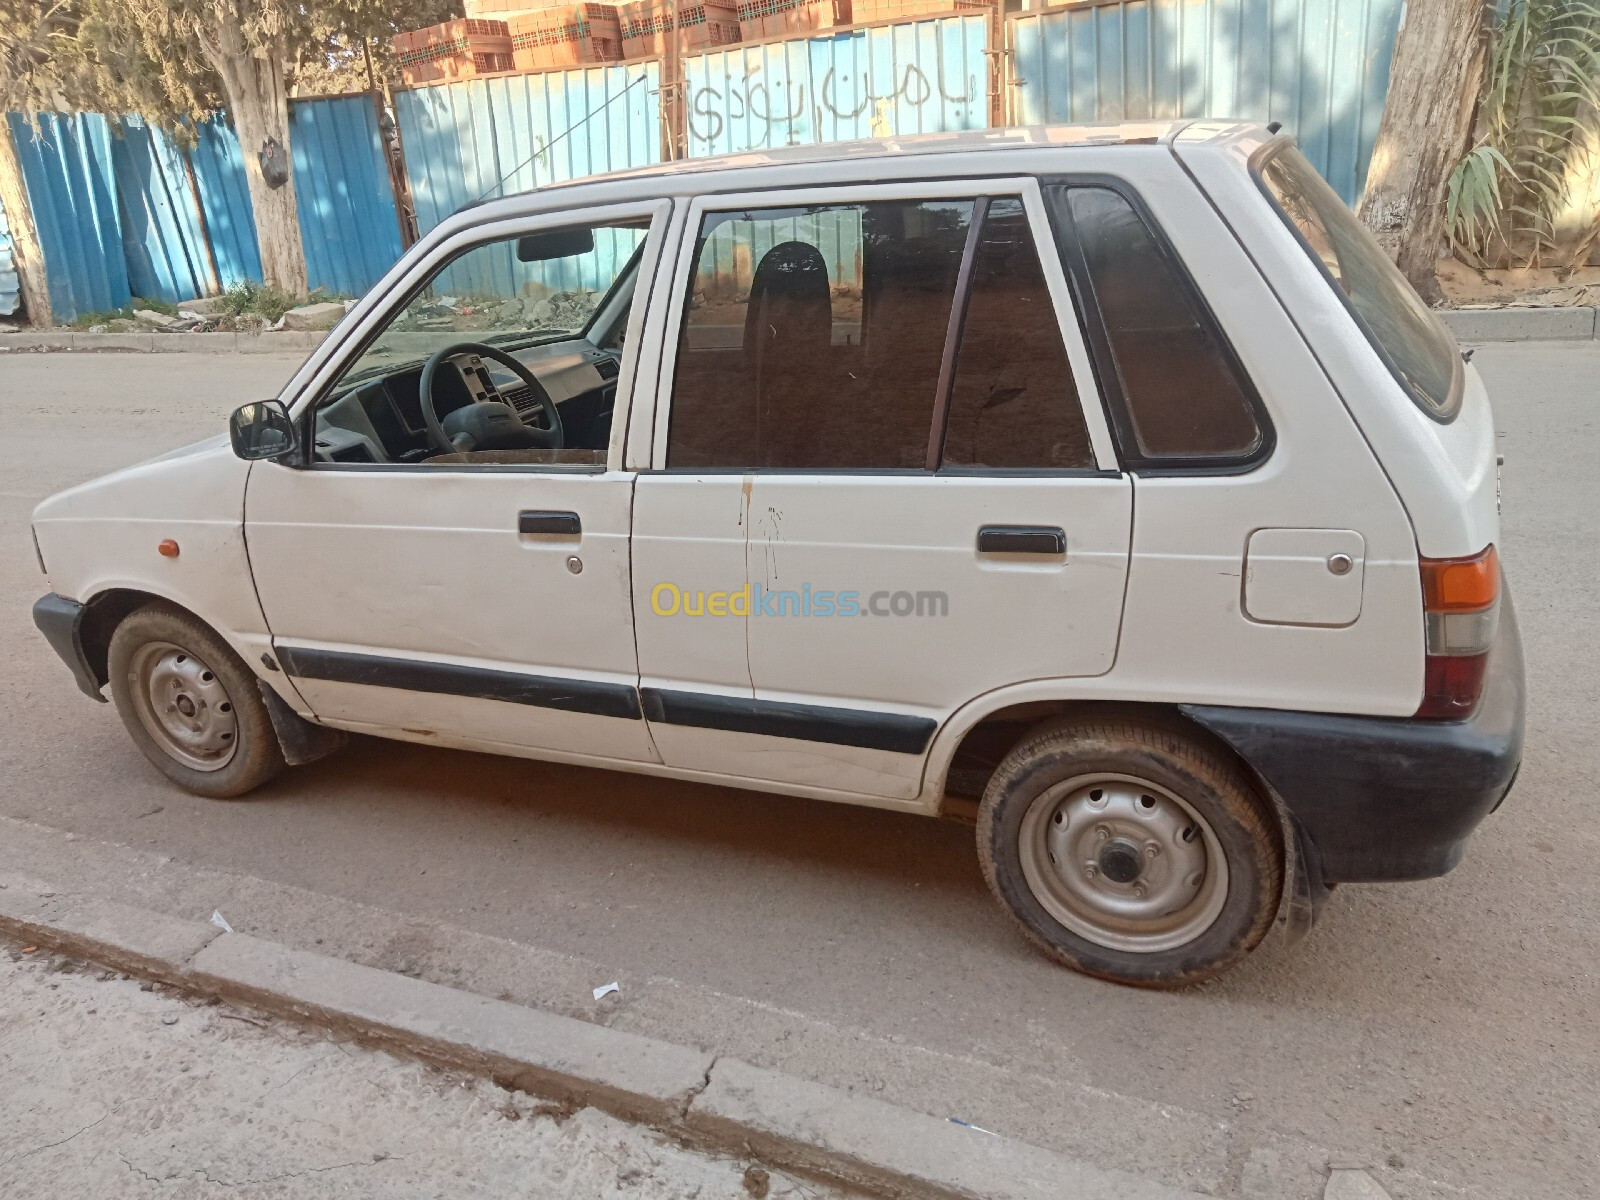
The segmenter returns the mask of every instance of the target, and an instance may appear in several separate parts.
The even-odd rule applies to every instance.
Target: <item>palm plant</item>
[[[1474,266],[1538,266],[1556,250],[1554,219],[1566,200],[1575,174],[1600,169],[1591,152],[1600,118],[1600,8],[1586,0],[1503,0],[1492,35],[1471,147],[1452,173],[1448,183],[1446,225],[1453,250]],[[1583,238],[1576,255],[1584,254],[1591,238]]]

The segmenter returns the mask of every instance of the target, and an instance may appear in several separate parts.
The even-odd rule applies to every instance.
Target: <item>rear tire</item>
[[[198,619],[172,605],[157,602],[133,611],[116,627],[108,647],[108,673],[113,700],[124,725],[141,752],[168,778],[194,794],[218,799],[239,797],[275,777],[286,765],[255,675],[218,635]]]
[[[1038,728],[1010,751],[990,780],[979,811],[977,836],[980,859],[988,885],[1031,941],[1064,965],[1093,976],[1143,987],[1178,987],[1218,975],[1248,954],[1271,928],[1283,887],[1284,859],[1277,822],[1268,804],[1232,758],[1178,727],[1120,719],[1068,718]]]

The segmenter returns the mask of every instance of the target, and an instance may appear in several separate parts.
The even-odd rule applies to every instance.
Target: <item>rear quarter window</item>
[[[1462,361],[1454,339],[1348,207],[1292,144],[1285,141],[1270,144],[1252,164],[1258,183],[1346,305],[1361,330],[1414,403],[1429,416],[1443,423],[1453,420],[1461,405]]]
[[[1047,186],[1046,195],[1070,266],[1122,463],[1138,472],[1229,473],[1250,469],[1271,453],[1272,431],[1258,393],[1174,248],[1124,184],[1085,177]]]

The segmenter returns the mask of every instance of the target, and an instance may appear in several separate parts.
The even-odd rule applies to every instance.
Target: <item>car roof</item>
[[[540,185],[530,191],[541,192],[614,180],[642,180],[771,167],[782,167],[1047,147],[1150,145],[1170,142],[1194,121],[1168,120],[1017,126],[755,149],[722,155],[681,159]],[[1208,136],[1249,127],[1237,122],[1207,122]],[[530,194],[526,191],[494,198],[509,199]]]

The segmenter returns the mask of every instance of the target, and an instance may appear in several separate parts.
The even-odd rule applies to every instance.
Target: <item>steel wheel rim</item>
[[[1227,899],[1229,871],[1222,847],[1212,827],[1194,807],[1167,788],[1133,775],[1099,773],[1077,777],[1054,785],[1036,797],[1024,815],[1019,832],[1020,860],[1030,892],[1051,916],[1076,935],[1105,948],[1138,953],[1157,953],[1183,946],[1203,934],[1217,919]]]
[[[192,652],[169,642],[155,641],[138,647],[128,665],[129,694],[141,726],[172,759],[199,772],[216,772],[229,764],[237,750],[237,714],[223,683],[207,664]]]

